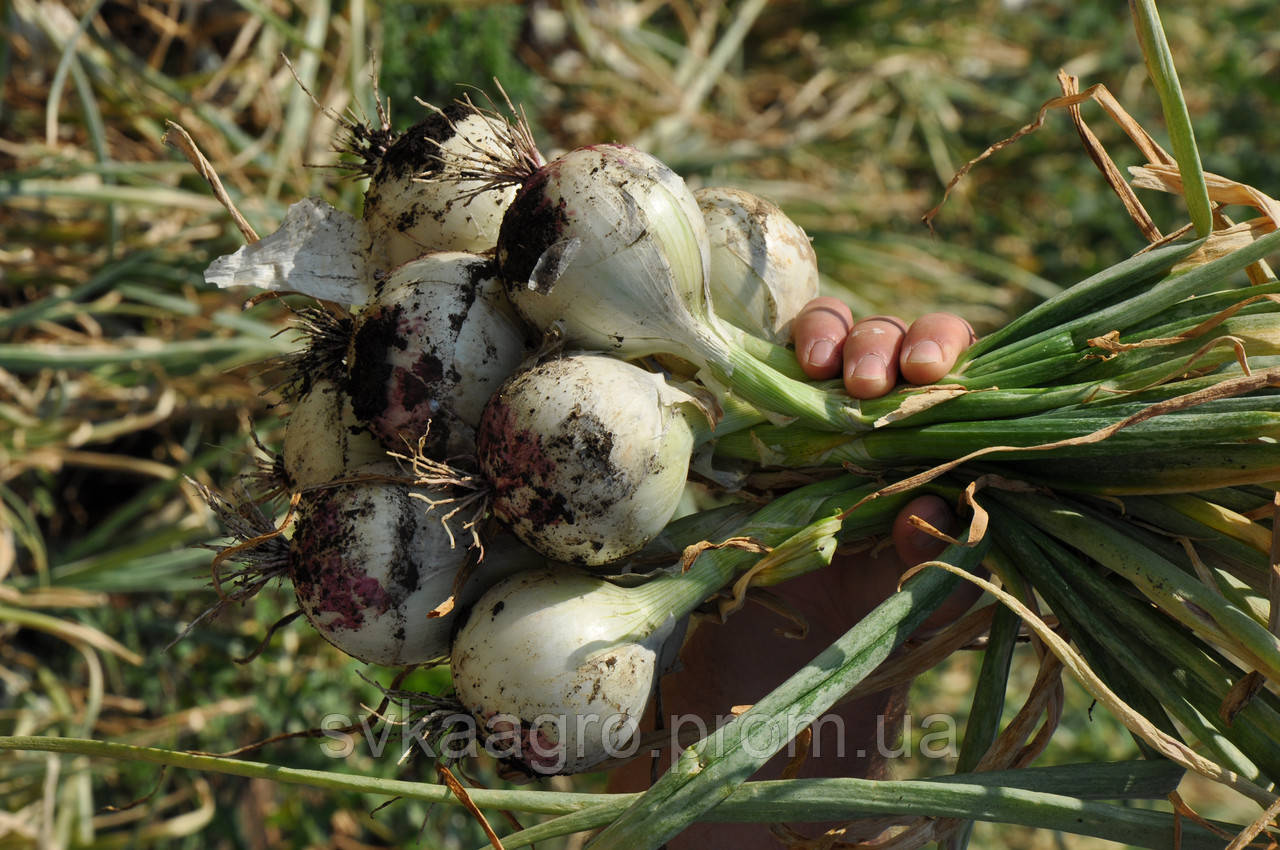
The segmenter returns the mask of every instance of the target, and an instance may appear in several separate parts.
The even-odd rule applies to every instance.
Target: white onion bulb
[[[448,655],[452,616],[428,618],[427,614],[451,595],[456,574],[468,557],[466,548],[453,546],[438,517],[427,513],[424,503],[410,497],[408,487],[381,483],[358,483],[314,490],[304,496],[289,549],[289,570],[299,604],[312,625],[334,646],[357,659],[376,664],[396,666],[420,663]]]
[[[712,308],[719,317],[753,334],[780,344],[789,341],[791,320],[806,303],[819,295],[819,276],[816,255],[805,232],[771,202],[745,191],[721,187],[707,187],[694,192],[707,224],[710,243],[710,285]]]
[[[627,754],[654,686],[664,642],[672,635],[681,615],[667,615],[660,606],[650,604],[643,588],[623,588],[565,567],[548,567],[519,573],[495,584],[476,602],[456,636],[451,657],[451,669],[458,699],[488,733],[495,751],[542,775],[580,772],[611,757]]]
[[[454,104],[407,130],[384,154],[365,195],[364,218],[368,267],[372,273],[385,272],[429,252],[448,251],[484,252],[494,247],[503,213],[515,194],[515,187],[504,186],[486,190],[482,181],[457,179],[457,171],[469,169],[476,158],[497,158],[514,144],[502,123],[486,117],[469,104]]]
[[[708,267],[706,226],[696,202],[681,178],[655,158],[634,148],[616,145],[600,145],[571,150],[528,177],[504,218],[496,254],[514,306],[540,331],[558,327],[569,345],[632,358],[661,351],[679,354],[671,345],[701,332],[688,305],[705,304],[705,281]]]
[[[667,384],[660,376],[609,356],[583,354],[552,360],[516,374],[494,394],[484,412],[477,437],[477,458],[493,490],[492,509],[524,542],[551,559],[588,565],[603,565],[632,553],[663,529],[677,506],[685,485],[698,411],[691,396]]]
[[[326,483],[341,477],[352,469],[387,460],[386,449],[355,417],[349,396],[337,382],[322,378],[312,381],[308,390],[298,399],[287,420],[283,440],[281,454],[288,487],[295,491]]]
[[[436,457],[474,452],[474,430],[490,394],[515,370],[525,356],[525,330],[511,310],[491,259],[458,251],[426,255],[399,268],[379,286],[373,300],[357,318],[349,362],[348,383],[356,416],[389,448],[400,452],[416,446],[420,437],[426,435],[428,453]]]

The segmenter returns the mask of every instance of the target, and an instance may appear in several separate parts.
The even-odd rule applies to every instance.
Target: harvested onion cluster
[[[398,667],[451,658],[458,701],[487,734],[510,736],[514,763],[540,773],[575,772],[599,763],[632,741],[656,679],[683,635],[686,616],[731,577],[724,570],[664,571],[650,581],[624,588],[611,574],[666,529],[686,489],[691,462],[731,406],[741,426],[780,416],[820,422],[852,413],[839,401],[764,363],[763,353],[781,362],[790,319],[818,290],[816,259],[804,232],[770,202],[731,188],[692,192],[675,172],[640,150],[620,145],[592,145],[544,162],[523,123],[464,102],[437,113],[383,146],[364,149],[371,181],[360,220],[311,198],[292,207],[279,231],[211,264],[205,278],[218,286],[249,285],[312,295],[318,304],[300,312],[308,347],[295,358],[291,413],[272,477],[276,493],[292,495],[291,521],[280,530],[246,523],[224,502],[221,512],[242,542],[219,555],[247,563],[221,580],[257,589],[266,575],[288,577],[307,620],[333,645],[362,661]]]
[[[907,388],[865,403],[801,377],[793,355],[777,345],[792,311],[814,295],[813,255],[802,233],[767,203],[729,190],[692,193],[678,175],[646,153],[621,145],[585,146],[544,162],[522,125],[473,108],[424,123],[385,150],[425,151],[419,179],[387,167],[399,190],[375,185],[362,221],[310,200],[294,206],[279,232],[212,265],[209,280],[305,291],[326,303],[302,312],[312,343],[298,358],[294,413],[275,480],[296,500],[296,520],[280,534],[256,513],[222,506],[229,529],[248,542],[218,556],[249,562],[239,572],[214,571],[240,598],[276,575],[292,578],[302,609],[328,640],[359,658],[396,666],[449,657],[458,708],[490,750],[533,773],[578,772],[634,750],[640,718],[693,610],[722,590],[732,597],[827,564],[838,541],[884,531],[901,499],[925,485],[973,510],[969,536],[943,554],[962,570],[980,561],[1003,582],[1043,597],[1112,690],[1168,717],[1128,725],[1162,753],[1170,742],[1153,731],[1175,721],[1233,766],[1231,786],[1270,805],[1264,786],[1280,777],[1280,698],[1264,687],[1237,716],[1218,711],[1255,677],[1280,682],[1280,637],[1276,633],[1273,524],[1280,471],[1280,285],[1257,262],[1280,248],[1274,226],[1231,230],[1232,235],[1155,247],[1090,276],[969,346],[942,386]],[[753,513],[706,511],[671,520],[691,475],[717,487],[757,486],[764,470],[772,482]],[[898,641],[945,595],[904,591],[882,605]],[[1144,634],[1155,655],[1128,652],[1130,634]],[[1226,775],[1189,756],[1182,763],[1214,777]]]

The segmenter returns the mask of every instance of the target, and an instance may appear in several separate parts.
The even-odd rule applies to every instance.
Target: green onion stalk
[[[621,145],[582,148],[508,178],[519,186],[499,231],[496,260],[514,306],[533,327],[578,347],[632,360],[660,353],[687,361],[717,398],[722,416],[710,437],[712,461],[748,472],[853,468],[879,482],[844,494],[835,515],[818,511],[784,538],[798,544],[772,579],[813,567],[838,537],[875,529],[862,519],[927,486],[973,505],[975,546],[952,545],[948,562],[973,568],[979,559],[1008,587],[1041,596],[1070,630],[1076,650],[1036,623],[1039,633],[1097,695],[1121,714],[1148,753],[1168,755],[1269,806],[1280,769],[1273,733],[1280,706],[1271,690],[1244,687],[1250,678],[1280,683],[1272,531],[1264,522],[1280,482],[1280,283],[1245,286],[1242,272],[1280,248],[1280,232],[1207,260],[1202,186],[1187,180],[1200,239],[1150,249],[1081,281],[974,344],[938,384],[858,403],[833,386],[803,381],[789,352],[716,314],[706,223],[684,182],[654,158]],[[822,711],[868,673],[945,585],[938,582],[918,599],[894,595],[886,615],[866,620],[741,719],[687,750],[670,772],[594,839],[596,848],[656,846],[723,800],[759,766],[740,751],[753,719],[776,725],[798,703]],[[590,577],[624,602],[615,638],[640,645],[650,679],[673,621],[742,574],[759,556],[725,549],[704,553],[689,571],[667,569],[628,596],[606,577]],[[596,766],[605,757],[564,730],[528,723],[529,704],[501,704],[503,679],[457,669],[460,696],[484,727],[522,742],[544,761],[524,761],[534,769]],[[529,606],[495,598],[472,609],[464,650],[485,645],[468,631]],[[1165,46],[1151,2],[1138,2],[1139,31],[1149,52]],[[1200,171],[1184,120],[1177,147],[1184,174]],[[1181,101],[1175,83],[1159,87],[1167,112]],[[772,532],[755,517],[730,530]],[[632,740],[630,726],[610,742]],[[1167,83],[1161,62],[1151,72]]]
[[[940,387],[914,388],[860,406],[863,416],[875,416],[871,430],[836,435],[807,423],[780,424],[761,421],[749,428],[724,429],[715,446],[718,455],[768,466],[814,466],[849,463],[882,470],[981,458],[986,471],[999,471],[1007,463],[1142,455],[1158,475],[1164,459],[1175,464],[1203,453],[1247,457],[1250,484],[1275,480],[1280,457],[1273,448],[1280,433],[1280,303],[1275,282],[1253,287],[1238,285],[1232,275],[1280,245],[1280,234],[1273,233],[1238,251],[1186,270],[1168,264],[1187,255],[1189,245],[1158,249],[1079,283],[971,347]],[[1234,468],[1223,486],[1245,483]],[[1053,480],[1057,489],[1072,489],[1060,472]],[[1080,487],[1093,492],[1088,476],[1081,476]],[[1023,463],[1013,477],[1022,478],[1031,465]]]
[[[1280,315],[1276,281],[1248,286],[1239,271],[1280,246],[1274,233],[1237,252],[1200,265],[1170,266],[1152,276],[1154,251],[1120,265],[1147,269],[1141,282],[1114,269],[1067,290],[969,349],[941,391],[924,387],[861,406],[877,413],[877,426],[865,432],[836,434],[807,423],[758,422],[745,428],[726,429],[715,442],[716,457],[758,467],[855,467],[891,482],[876,493],[900,494],[926,482],[953,492],[966,488],[989,519],[990,569],[1012,587],[1025,580],[1053,611],[1100,679],[1158,729],[1192,743],[1230,776],[1232,786],[1266,806],[1280,778],[1280,752],[1274,744],[1280,705],[1270,684],[1280,682],[1280,639],[1276,631],[1273,517],[1280,487]],[[1159,249],[1165,260],[1187,257],[1193,245]]]
[[[656,681],[683,638],[685,622],[690,612],[752,568],[757,583],[772,584],[827,565],[841,537],[886,531],[900,500],[884,500],[846,526],[840,516],[875,489],[855,476],[838,476],[796,488],[747,516],[731,507],[727,524],[740,544],[705,552],[637,583],[636,576],[610,577],[589,574],[559,563],[521,572],[496,583],[475,603],[452,643],[451,671],[460,706],[473,715],[487,750],[532,775],[582,772],[607,760],[633,755],[639,743],[638,724],[650,701]],[[664,535],[637,556],[636,562],[678,560],[682,549],[727,527],[724,509],[689,516],[670,523]],[[762,548],[769,550],[763,562],[757,557]]]
[[[1144,252],[1078,283],[975,344],[937,386],[909,389],[875,401],[853,402],[838,389],[797,379],[776,346],[718,318],[709,292],[705,224],[684,182],[653,158],[625,146],[605,145],[572,151],[525,176],[500,230],[496,258],[516,309],[537,329],[561,334],[566,344],[631,360],[657,353],[676,355],[697,367],[699,380],[718,395],[724,416],[713,435],[714,458],[749,470],[852,466],[898,484],[867,494],[867,502],[932,481],[949,493],[974,485],[1051,488],[1052,494],[1028,522],[1094,568],[1104,568],[1125,591],[1142,593],[1161,612],[1225,655],[1240,658],[1269,678],[1280,674],[1280,645],[1250,607],[1237,605],[1225,590],[1196,594],[1198,555],[1162,556],[1158,575],[1137,566],[1149,551],[1136,524],[1114,507],[1096,507],[1098,495],[1146,496],[1266,486],[1280,477],[1280,284],[1245,287],[1241,271],[1280,247],[1277,232],[1208,262],[1197,253],[1203,239]],[[1255,776],[1274,778],[1272,758],[1255,758],[1246,739],[1242,751]],[[1242,583],[1229,589],[1240,599],[1260,590],[1259,578],[1223,571]],[[704,596],[730,577],[707,574]],[[1211,738],[1218,721],[1209,718],[1196,728]],[[1070,523],[1054,511],[1085,518]],[[846,520],[865,507],[852,504]],[[1108,536],[1092,534],[1107,522]]]

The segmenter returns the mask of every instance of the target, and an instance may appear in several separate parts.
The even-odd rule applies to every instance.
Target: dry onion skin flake
[[[272,291],[300,292],[314,298],[346,305],[358,305],[367,301],[373,290],[366,278],[365,250],[362,244],[362,225],[350,215],[317,198],[306,198],[290,206],[280,227],[277,231],[230,254],[215,259],[204,272],[205,282],[223,288],[246,286]]]

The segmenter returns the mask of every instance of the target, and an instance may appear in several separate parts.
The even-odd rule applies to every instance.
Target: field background
[[[0,723],[0,733],[65,735],[218,752],[362,711],[379,697],[360,669],[299,625],[281,631],[252,663],[237,664],[294,605],[288,589],[274,588],[173,640],[216,600],[206,571],[217,527],[185,478],[225,488],[254,463],[253,435],[276,446],[280,424],[271,370],[254,364],[294,345],[281,304],[241,308],[250,293],[210,291],[201,280],[209,259],[237,248],[242,238],[187,162],[161,141],[167,119],[185,125],[217,169],[239,207],[260,234],[274,230],[288,204],[311,194],[358,213],[363,183],[334,169],[337,127],[297,85],[281,56],[328,111],[374,115],[374,78],[399,129],[425,116],[414,96],[442,105],[473,86],[492,92],[494,76],[527,112],[545,152],[597,141],[632,141],[659,155],[695,185],[734,184],[777,200],[813,236],[826,286],[863,313],[956,310],[983,329],[1142,246],[1143,240],[1090,162],[1065,114],[978,167],[943,207],[933,237],[920,222],[958,166],[1033,118],[1040,103],[1058,94],[1057,68],[1106,86],[1158,140],[1164,132],[1123,3],[956,0],[829,2],[674,0],[510,3],[229,0],[65,3],[7,0],[0,49]],[[39,846],[225,848],[477,847],[484,839],[460,811],[356,796],[68,757],[0,755],[0,849]],[[1270,2],[1166,2],[1161,7],[1207,169],[1272,192],[1280,185],[1280,39]],[[1132,756],[1128,735],[1071,684],[1067,715],[1043,763]],[[250,757],[280,764],[432,780],[426,760],[332,759],[317,739],[272,744]],[[977,656],[960,655],[916,685],[911,712],[963,711]],[[1080,839],[979,826],[973,847],[1089,847]],[[1122,167],[1138,157],[1095,106],[1084,113]],[[1191,783],[1184,795],[1208,815],[1251,817]],[[1173,199],[1143,196],[1166,232],[1186,219]],[[900,763],[901,777],[940,771],[945,763]],[[414,674],[411,686],[441,687],[440,671]]]

